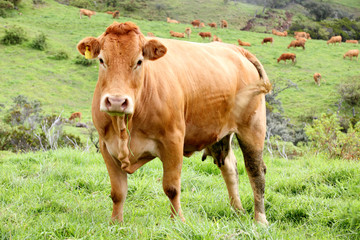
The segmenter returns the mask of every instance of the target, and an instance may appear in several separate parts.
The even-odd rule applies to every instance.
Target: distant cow
[[[344,59],[347,57],[351,58],[349,59],[352,60],[352,57],[356,57],[356,58],[358,61],[359,51],[358,49],[352,49],[354,50],[350,50],[346,52],[343,56]]]
[[[342,38],[341,36],[334,36],[330,38],[331,39],[327,41],[328,46],[330,44],[336,45],[336,43],[337,43],[341,44]]]
[[[297,40],[293,40],[288,46],[287,48],[289,49],[290,47],[294,47],[294,48],[298,47],[302,47],[304,51],[305,49],[305,42],[303,41]]]
[[[172,19],[168,17],[167,18],[167,22],[170,23],[174,23],[178,24],[180,22],[174,19]]]
[[[218,25],[214,22],[210,23],[208,23],[208,27],[209,26],[212,28],[216,28],[217,26]]]
[[[346,40],[346,43],[349,43],[358,44],[358,40]]]
[[[263,39],[261,43],[262,44],[266,43],[266,45],[269,41],[272,45],[273,44],[273,40],[274,41],[272,37],[267,37]]]
[[[106,13],[112,15],[114,13],[111,11],[106,11]]]
[[[200,24],[200,28],[204,28],[205,27],[205,23],[201,22]]]
[[[271,90],[271,84],[262,65],[255,56],[246,50],[236,45],[216,42],[201,44],[170,39],[147,39],[133,22],[121,23],[114,22],[98,38],[88,37],[80,41],[77,47],[81,54],[93,59],[100,58],[99,74],[92,101],[92,118],[99,135],[99,145],[109,174],[111,186],[111,197],[113,204],[112,220],[122,222],[124,218],[123,210],[128,190],[128,184],[134,186],[134,182],[128,180],[128,175],[133,173],[142,166],[157,157],[161,159],[162,169],[162,187],[171,204],[171,216],[184,220],[180,204],[181,186],[181,171],[183,163],[183,155],[190,156],[195,152],[207,148],[221,172],[228,190],[231,205],[239,212],[244,212],[239,195],[239,181],[236,157],[232,149],[231,141],[233,136],[237,138],[241,149],[254,198],[254,218],[259,223],[267,225],[264,200],[266,166],[263,160],[264,141],[266,134],[266,113],[265,94]],[[152,206],[145,206],[150,212]]]
[[[274,35],[286,37],[287,35],[287,31],[281,32],[277,31],[276,29],[272,29],[272,32]]]
[[[218,37],[215,35],[213,35],[213,40],[211,41],[215,41],[222,42],[222,40]]]
[[[198,28],[200,25],[200,20],[193,20],[191,23],[193,26],[194,27]]]
[[[238,40],[238,44],[241,46],[251,46],[251,44],[247,42],[242,42],[239,38]]]
[[[191,33],[191,29],[192,28],[188,27],[185,29],[185,33],[187,36],[187,38],[190,38]]]
[[[174,37],[180,38],[184,38],[185,37],[185,33],[173,32],[175,31],[170,31],[170,35]]]
[[[198,34],[202,37],[203,41],[205,38],[209,38],[209,42],[211,40],[211,36],[212,36],[210,32],[201,32]]]
[[[72,113],[69,119],[69,121],[73,120],[74,119],[79,118],[79,122],[81,122],[82,113],[80,112],[75,112],[73,113]]]
[[[315,73],[313,77],[315,82],[318,86],[320,86],[321,76],[321,74],[319,73]]]
[[[148,32],[147,35],[147,36],[151,37],[155,37],[155,36],[152,32]]]
[[[115,13],[114,11],[112,15],[113,17],[115,19],[119,18],[120,14],[120,12],[119,11],[115,11]]]
[[[311,39],[310,34],[305,32],[294,32],[294,38],[297,38],[302,37],[307,39]]]
[[[278,64],[282,59],[285,63],[286,65],[286,60],[292,60],[293,63],[295,63],[296,59],[296,55],[292,53],[283,53],[277,60]]]
[[[91,17],[91,16],[96,14],[96,12],[94,11],[89,10],[85,9],[80,9],[79,14],[80,12],[80,20],[82,17],[82,15],[88,16],[89,20]]]
[[[228,26],[228,24],[226,20],[221,20],[221,28],[227,28]]]

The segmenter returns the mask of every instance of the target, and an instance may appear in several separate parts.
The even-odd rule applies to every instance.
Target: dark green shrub
[[[34,5],[44,4],[45,2],[42,0],[32,0]]]
[[[338,90],[340,94],[342,99],[348,104],[353,107],[360,105],[360,82],[357,80],[359,79],[354,78],[354,79],[344,83],[340,84],[339,89],[340,90]]]
[[[0,9],[14,9],[14,4],[12,2],[3,0],[0,0]]]
[[[31,128],[31,129],[35,129],[39,122],[40,118],[41,107],[41,103],[40,102],[36,100],[32,101],[29,101],[26,96],[20,95],[16,96],[18,97],[13,98],[14,103],[7,112],[4,119],[5,123],[9,124],[12,126],[25,125]]]
[[[331,158],[336,158],[338,157],[347,159],[360,160],[360,122],[355,125],[354,127],[350,124],[349,128],[346,133],[343,132],[338,119],[336,115],[332,115],[328,116],[323,114],[320,119],[314,120],[313,125],[309,125],[305,127],[305,131],[310,140],[310,146],[314,148],[318,152],[322,151],[328,153]]]
[[[56,60],[62,60],[67,59],[69,58],[68,53],[62,50],[57,51],[52,53],[50,53],[50,57],[49,58]]]
[[[13,26],[6,29],[5,30],[5,35],[1,40],[2,43],[6,45],[11,45],[20,44],[24,41],[26,41],[26,37],[25,32],[21,27],[17,26]]]
[[[40,34],[36,36],[34,40],[32,41],[31,46],[32,48],[40,50],[44,50],[47,47],[46,36],[44,33],[40,33]]]
[[[89,66],[95,63],[96,61],[97,60],[87,59],[83,56],[78,55],[75,59],[75,64],[77,64],[85,66]]]

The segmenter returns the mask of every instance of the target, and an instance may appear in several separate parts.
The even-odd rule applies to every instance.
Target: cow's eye
[[[142,60],[140,60],[142,59],[138,60],[136,67],[140,67],[142,64]]]
[[[104,64],[104,62],[102,58],[99,58],[99,60],[100,64]]]

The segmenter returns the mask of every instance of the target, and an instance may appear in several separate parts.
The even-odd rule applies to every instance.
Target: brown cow
[[[149,37],[155,37],[155,36],[152,32],[148,32],[147,35]]]
[[[185,33],[182,33],[171,31],[170,30],[170,34],[172,37],[183,38],[185,37]]]
[[[350,50],[346,52],[343,56],[344,59],[347,57],[351,58],[349,59],[352,60],[352,57],[356,57],[357,61],[358,60],[359,50],[357,49],[352,49],[354,50]]]
[[[213,40],[211,41],[215,41],[222,42],[222,40],[218,37],[215,35],[213,35]]]
[[[96,14],[96,12],[94,11],[89,10],[85,9],[81,9],[79,10],[80,16],[80,20],[82,17],[82,15],[88,16],[89,19],[91,19],[91,16]]]
[[[293,40],[288,46],[287,48],[289,49],[290,47],[294,47],[294,48],[298,47],[302,47],[304,51],[305,49],[305,41],[295,40]]]
[[[167,18],[167,22],[170,23],[174,23],[178,24],[180,22],[174,19],[172,19],[168,17]]]
[[[211,40],[211,36],[212,36],[210,32],[201,32],[198,34],[202,37],[203,41],[206,37],[209,38],[209,42]]]
[[[294,32],[294,38],[299,38],[300,37],[308,39],[311,39],[310,34],[305,32]]]
[[[239,38],[238,40],[238,44],[241,46],[251,46],[251,44],[247,42],[242,42]]]
[[[82,113],[80,112],[75,112],[73,113],[72,113],[69,119],[69,121],[73,120],[74,119],[79,118],[79,122],[81,122]]]
[[[358,44],[358,40],[346,40],[346,43],[349,43]]]
[[[193,26],[194,27],[198,28],[200,25],[200,20],[193,20],[191,23]]]
[[[199,27],[202,28],[204,28],[205,27],[205,23],[201,22]]]
[[[340,45],[341,44],[342,38],[341,36],[334,36],[330,38],[331,39],[327,41],[327,45],[331,44],[336,45],[337,41]]]
[[[191,29],[192,28],[188,27],[185,29],[185,33],[187,36],[187,38],[190,38],[191,33]]]
[[[269,41],[272,45],[273,44],[273,40],[274,41],[272,37],[266,37],[268,38],[264,38],[261,43],[262,44],[266,43],[266,45]]]
[[[321,77],[322,77],[320,73],[315,73],[313,77],[315,82],[319,87],[320,85]]]
[[[208,27],[209,26],[212,28],[216,28],[217,26],[218,25],[214,22],[210,23],[208,23]]]
[[[265,177],[266,168],[262,156],[266,131],[266,119],[265,96],[272,88],[263,67],[256,57],[246,50],[232,44],[216,42],[201,44],[170,39],[157,39],[144,37],[137,26],[132,22],[120,23],[115,22],[107,28],[105,32],[97,38],[88,37],[80,41],[77,47],[80,53],[90,58],[99,58],[99,75],[92,102],[92,118],[99,135],[100,148],[110,177],[113,206],[112,221],[123,221],[123,208],[128,189],[127,174],[131,174],[143,165],[156,157],[160,157],[163,167],[163,189],[171,203],[172,217],[177,216],[184,220],[180,206],[181,180],[181,171],[184,155],[189,156],[194,152],[206,148],[215,157],[227,187],[231,204],[237,211],[244,212],[239,196],[236,158],[231,147],[231,139],[235,134],[243,153],[246,168],[254,195],[254,217],[257,222],[267,225],[264,203]]]
[[[283,53],[277,60],[278,64],[282,59],[285,63],[286,65],[286,60],[293,60],[291,61],[295,64],[296,59],[296,55],[292,53]]]
[[[221,28],[228,28],[228,24],[226,20],[221,20]]]
[[[111,11],[106,11],[107,14],[113,15],[113,12]]]
[[[114,19],[118,19],[120,15],[120,12],[119,11],[115,11],[115,13],[114,11],[112,15]]]

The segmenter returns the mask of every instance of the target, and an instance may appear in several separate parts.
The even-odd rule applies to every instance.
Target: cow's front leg
[[[114,161],[118,161],[112,158],[107,149],[105,144],[100,140],[100,148],[110,177],[111,187],[111,196],[113,203],[113,210],[111,218],[112,222],[118,221],[121,222],[123,221],[123,208],[127,194],[128,189],[127,178],[127,173],[121,169],[121,164]]]
[[[172,143],[168,145],[164,145],[165,148],[163,152],[160,157],[163,163],[163,189],[165,193],[168,197],[171,203],[171,208],[172,212],[171,217],[173,218],[178,215],[182,221],[185,221],[181,211],[180,199],[181,189],[181,173],[183,157],[183,144],[181,140],[178,144]]]

